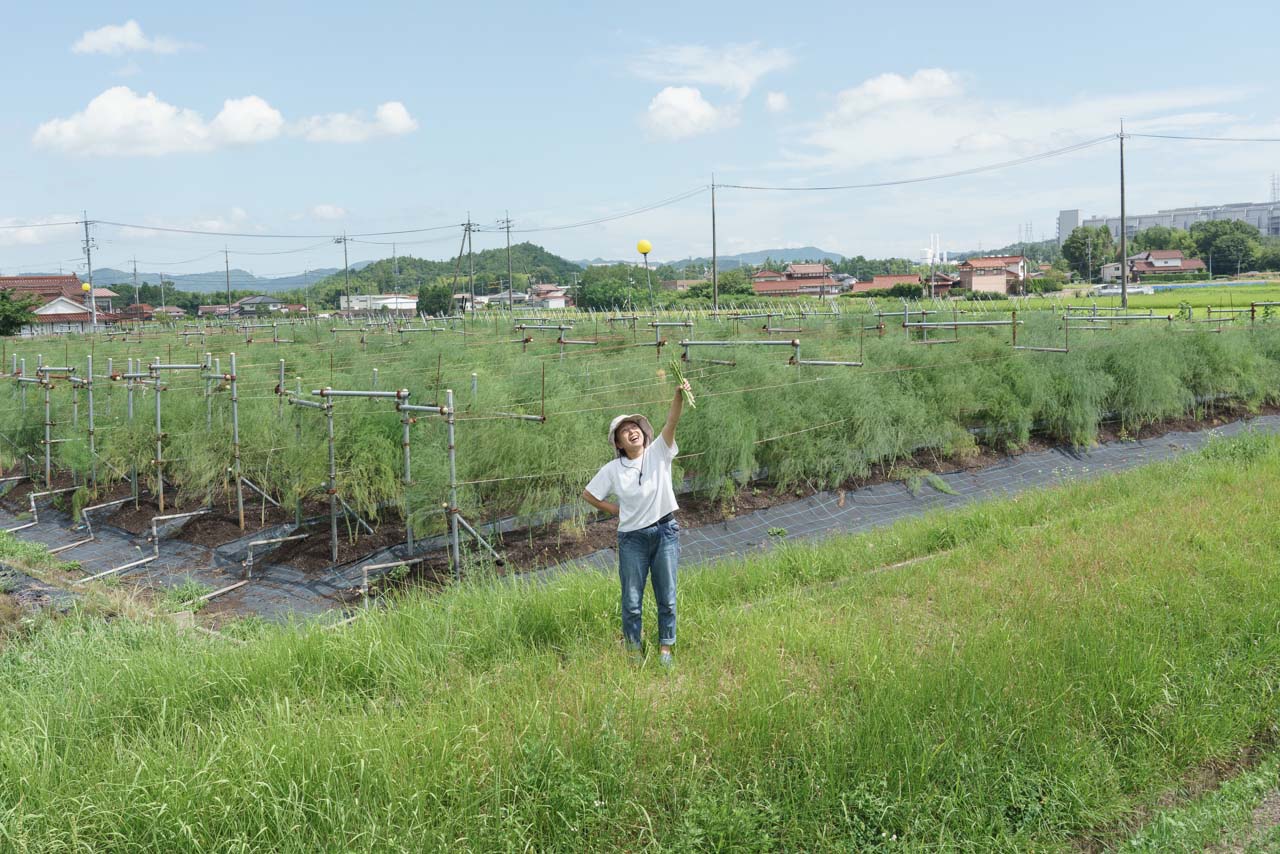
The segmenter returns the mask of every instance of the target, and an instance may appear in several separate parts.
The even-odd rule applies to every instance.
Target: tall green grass
[[[1280,707],[1280,603],[1274,598],[1280,555],[1270,498],[1280,480],[1280,441],[1256,438],[1217,445],[1192,458],[814,546],[801,546],[684,575],[676,671],[631,664],[618,645],[616,581],[593,574],[562,576],[542,586],[460,586],[433,598],[413,594],[342,629],[256,627],[239,647],[154,624],[81,618],[44,626],[0,654],[0,845],[16,851],[828,850],[955,851],[1068,850],[1174,790],[1187,773],[1271,731]]]
[[[1128,431],[1227,400],[1253,408],[1280,395],[1280,323],[1214,334],[1201,327],[1133,328],[1074,335],[1070,354],[1013,352],[1007,329],[968,329],[955,344],[928,347],[908,342],[899,326],[860,342],[862,319],[808,320],[801,336],[806,358],[855,359],[864,351],[865,368],[788,367],[785,348],[736,347],[694,351],[694,355],[736,360],[734,367],[694,362],[688,372],[701,405],[684,416],[679,435],[682,470],[711,495],[729,495],[751,474],[765,468],[779,483],[830,486],[925,449],[946,453],[972,448],[975,434],[994,446],[1023,445],[1036,430],[1059,442],[1092,443],[1104,418],[1116,418]],[[451,333],[411,336],[371,335],[367,344],[311,326],[291,331],[298,343],[242,345],[231,335],[209,342],[228,370],[230,349],[239,352],[242,455],[245,476],[289,502],[322,497],[327,471],[323,416],[312,410],[280,409],[275,391],[280,357],[286,361],[288,388],[361,388],[370,387],[375,366],[381,388],[409,388],[416,403],[442,403],[442,388],[454,388],[459,408],[458,459],[462,506],[473,518],[542,510],[573,501],[596,468],[610,457],[603,428],[617,412],[642,411],[660,426],[674,385],[660,368],[677,351],[674,342],[659,360],[621,331],[600,350],[570,349],[562,361],[552,340],[538,339],[524,352],[499,320],[470,324],[467,336]],[[420,533],[440,528],[448,475],[444,425],[436,416],[422,416],[412,430],[413,485],[401,484],[400,424],[387,402],[341,399],[335,403],[339,490],[358,511],[376,519],[386,506],[410,512]],[[228,390],[220,383],[213,392],[211,427],[203,381],[190,374],[167,374],[163,410],[168,477],[198,502],[226,496],[232,457]],[[135,468],[154,485],[154,397],[147,387],[135,391],[135,420],[125,419],[125,392],[119,383],[97,381],[99,477],[121,479]],[[21,388],[0,386],[0,442],[15,459],[20,449],[40,459],[43,411],[40,389],[29,389],[26,416],[20,411]],[[85,442],[87,405],[81,393],[78,424],[73,419],[69,385],[54,390],[56,463],[85,477],[91,465]],[[1046,312],[1024,312],[1019,343],[1053,347],[1063,342],[1057,319]],[[127,354],[168,356],[164,338],[151,345],[94,344],[100,371],[109,351],[121,370]],[[722,339],[734,336],[730,323],[702,317],[688,336]],[[607,325],[580,316],[574,336],[608,335]],[[496,412],[541,413],[545,399],[546,424],[503,420]],[[32,371],[42,342],[15,343]],[[81,365],[88,344],[74,339],[64,358]],[[735,334],[746,340],[763,335],[744,322]],[[198,360],[201,348],[192,347],[172,358]]]

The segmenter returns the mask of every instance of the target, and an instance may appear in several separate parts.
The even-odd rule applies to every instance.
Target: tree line
[[[1280,270],[1280,238],[1262,235],[1257,227],[1239,220],[1217,220],[1193,223],[1187,230],[1156,225],[1136,233],[1128,243],[1129,256],[1152,250],[1181,250],[1185,256],[1202,259],[1214,275],[1235,275],[1252,270]],[[1062,253],[1072,273],[1092,282],[1099,277],[1103,265],[1119,261],[1119,246],[1107,227],[1080,226],[1073,230],[1063,244]]]

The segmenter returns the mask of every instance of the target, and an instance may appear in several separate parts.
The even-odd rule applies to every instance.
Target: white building
[[[417,296],[394,294],[377,294],[375,295],[354,295],[349,298],[345,295],[339,295],[340,311],[365,311],[378,312],[387,311],[414,315],[417,311]]]
[[[1127,236],[1131,239],[1139,232],[1154,226],[1160,226],[1189,230],[1194,223],[1223,220],[1233,220],[1246,222],[1256,227],[1262,235],[1280,236],[1280,202],[1241,203],[1213,206],[1195,206],[1160,210],[1155,213],[1126,215]],[[1088,227],[1107,226],[1116,242],[1120,236],[1120,216],[1086,218],[1081,224]],[[1073,211],[1064,210],[1059,213],[1059,238],[1060,244],[1070,234],[1070,230],[1063,232],[1064,216],[1068,220]]]
[[[92,331],[92,313],[86,305],[66,296],[58,296],[33,310],[34,322],[22,326],[19,334],[23,336],[70,333],[87,333]],[[105,326],[109,322],[114,322],[114,317],[99,310],[98,315],[99,326]]]

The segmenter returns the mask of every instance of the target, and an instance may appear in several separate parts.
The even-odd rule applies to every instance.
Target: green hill
[[[465,253],[460,259],[456,257],[441,261],[404,256],[376,261],[350,273],[350,286],[352,294],[383,293],[414,293],[421,285],[441,281],[452,283],[456,273],[460,288],[468,281],[470,262]],[[525,242],[511,246],[511,268],[518,288],[526,286],[529,282],[571,285],[574,281],[574,274],[581,273],[581,267],[532,243]],[[508,268],[506,248],[477,251],[473,257],[477,293],[495,292],[505,286]],[[315,284],[313,291],[316,299],[336,305],[337,295],[342,293],[347,285],[343,271],[338,270]]]

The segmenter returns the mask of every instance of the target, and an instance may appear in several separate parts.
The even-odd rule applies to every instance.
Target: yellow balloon
[[[91,286],[87,283],[82,283],[82,291],[87,293],[91,290]]]
[[[637,243],[637,249],[641,255],[646,255],[651,252],[652,248],[650,241],[643,239]]]

